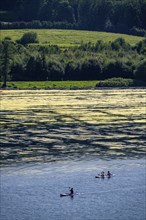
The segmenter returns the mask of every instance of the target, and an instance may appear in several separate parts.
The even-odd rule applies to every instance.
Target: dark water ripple
[[[118,158],[133,157],[140,158],[145,157],[146,136],[145,133],[146,123],[145,119],[146,113],[144,110],[145,92],[144,90],[134,90],[122,91],[116,90],[114,91],[66,91],[52,92],[40,91],[37,95],[31,91],[17,91],[18,96],[9,92],[3,95],[3,99],[8,101],[9,103],[11,99],[19,99],[23,102],[26,101],[26,106],[22,109],[17,108],[12,110],[2,108],[1,115],[1,157],[0,157],[2,165],[6,164],[26,162],[41,161],[45,162],[81,158],[95,157],[102,158]]]

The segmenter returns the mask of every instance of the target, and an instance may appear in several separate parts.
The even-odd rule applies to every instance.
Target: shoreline
[[[3,87],[3,82],[0,82],[0,90],[104,90],[123,89],[121,90],[128,89],[145,89],[146,87],[146,82],[144,81],[140,81],[132,79],[116,78],[109,78],[111,79],[103,80],[91,80],[71,81],[7,81],[6,86],[7,87]]]
[[[133,87],[104,87],[88,88],[84,88],[80,87],[76,88],[58,88],[60,87],[56,88],[0,88],[0,91],[9,91],[13,90],[13,91],[17,90],[15,91],[20,90],[116,90],[114,89],[121,90],[136,89],[146,89],[146,86],[141,86],[143,87],[137,86],[137,87],[135,86]]]

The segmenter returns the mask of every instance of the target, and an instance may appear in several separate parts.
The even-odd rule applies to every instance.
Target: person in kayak
[[[104,179],[105,175],[104,171],[103,170],[101,173],[101,177],[103,177]]]

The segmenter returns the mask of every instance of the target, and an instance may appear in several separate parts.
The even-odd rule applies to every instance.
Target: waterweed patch
[[[34,90],[22,90],[12,91],[8,90],[2,91],[1,100],[1,158],[2,164],[5,164],[17,162],[18,163],[26,161],[45,161],[73,159],[77,158],[86,157],[108,158],[115,157],[143,157],[145,153],[145,114],[145,99],[146,97],[144,89],[134,89],[122,90],[114,89],[112,90]]]

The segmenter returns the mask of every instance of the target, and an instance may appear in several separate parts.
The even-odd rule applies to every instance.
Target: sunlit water
[[[146,100],[146,89],[114,89],[112,90],[13,90],[5,90],[1,92],[1,110],[0,114],[1,128],[0,138],[1,148],[0,162],[5,165],[13,163],[36,162],[46,162],[63,160],[66,158],[71,159],[92,156],[103,158],[111,158],[140,157],[145,154],[146,138],[145,132],[146,120],[146,110],[145,106]]]
[[[146,114],[145,107],[146,94],[144,89],[130,89],[128,90],[83,90],[79,91],[73,90],[69,91],[59,90],[13,91],[6,90],[2,91],[1,109],[1,153],[0,158],[2,166],[1,173],[1,220],[99,220],[146,220],[146,199],[145,180],[146,176],[145,165],[145,148],[146,144],[145,129],[145,118]],[[116,175],[109,179],[96,179],[95,175],[100,172],[109,170]],[[69,187],[74,187],[76,194],[73,198],[67,197],[60,197],[60,193],[64,193],[69,191]]]
[[[72,161],[50,163],[32,164],[13,167],[9,167],[2,169],[1,174],[1,220],[84,220],[136,220],[144,220],[146,217],[145,207],[146,209],[146,202],[145,197],[146,193],[145,184],[146,173],[145,168],[145,159],[127,159],[101,160],[97,158],[96,160]],[[109,179],[96,179],[95,175],[103,170],[108,171],[109,170],[116,175]],[[68,192],[68,187],[74,187],[75,192],[77,193],[73,198],[69,197],[60,197],[60,193]]]

